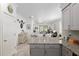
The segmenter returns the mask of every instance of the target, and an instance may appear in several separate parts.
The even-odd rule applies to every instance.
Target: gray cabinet
[[[45,45],[45,55],[48,56],[60,56],[61,54],[61,50],[60,45],[56,44],[58,45],[53,45],[55,44],[51,45]]]
[[[67,48],[63,46],[62,47],[62,56],[72,56],[72,51],[71,51]]]
[[[33,56],[60,56],[61,54],[61,49],[59,44],[34,44],[30,45],[30,55]]]
[[[44,45],[37,45],[33,44],[35,45],[30,45],[30,55],[33,56],[44,56]]]
[[[44,49],[42,48],[32,48],[31,51],[30,55],[33,56],[44,56]]]

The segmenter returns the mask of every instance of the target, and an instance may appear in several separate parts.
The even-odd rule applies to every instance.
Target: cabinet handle
[[[70,25],[68,25],[68,30],[70,30]]]
[[[7,42],[7,40],[4,40],[4,42]]]

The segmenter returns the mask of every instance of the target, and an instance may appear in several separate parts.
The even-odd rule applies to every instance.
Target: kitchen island
[[[61,47],[62,41],[61,43],[58,37],[52,37],[54,38],[50,37],[35,37],[37,38],[33,37],[32,37],[29,43],[28,43],[30,47],[30,55],[33,56],[61,56]]]
[[[30,46],[30,55],[33,56],[61,56],[61,44],[57,44],[56,42],[56,44],[50,43],[31,43]]]

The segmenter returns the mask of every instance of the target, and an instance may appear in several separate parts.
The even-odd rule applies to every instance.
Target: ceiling
[[[56,3],[18,3],[14,4],[18,7],[16,7],[16,13],[21,16],[27,20],[29,20],[29,17],[32,16],[32,19],[35,20],[35,21],[40,23],[41,22],[49,21],[59,19],[61,18],[61,11],[60,4]]]

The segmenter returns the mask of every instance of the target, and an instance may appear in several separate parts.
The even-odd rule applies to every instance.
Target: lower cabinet
[[[40,48],[42,49],[38,48],[34,49],[36,48],[32,48],[31,51],[31,56],[44,56],[44,49]]]
[[[45,45],[45,55],[48,56],[60,56],[61,54],[61,49],[60,45],[57,44],[53,45],[55,44],[51,45]]]
[[[69,50],[71,49],[69,49],[64,46],[62,46],[62,56],[72,56],[73,52],[72,54],[72,51]]]
[[[34,44],[30,45],[30,55],[33,56],[60,56],[61,54],[61,49],[60,44]]]
[[[44,45],[38,45],[34,44],[36,45],[30,45],[30,55],[33,56],[44,56]]]

